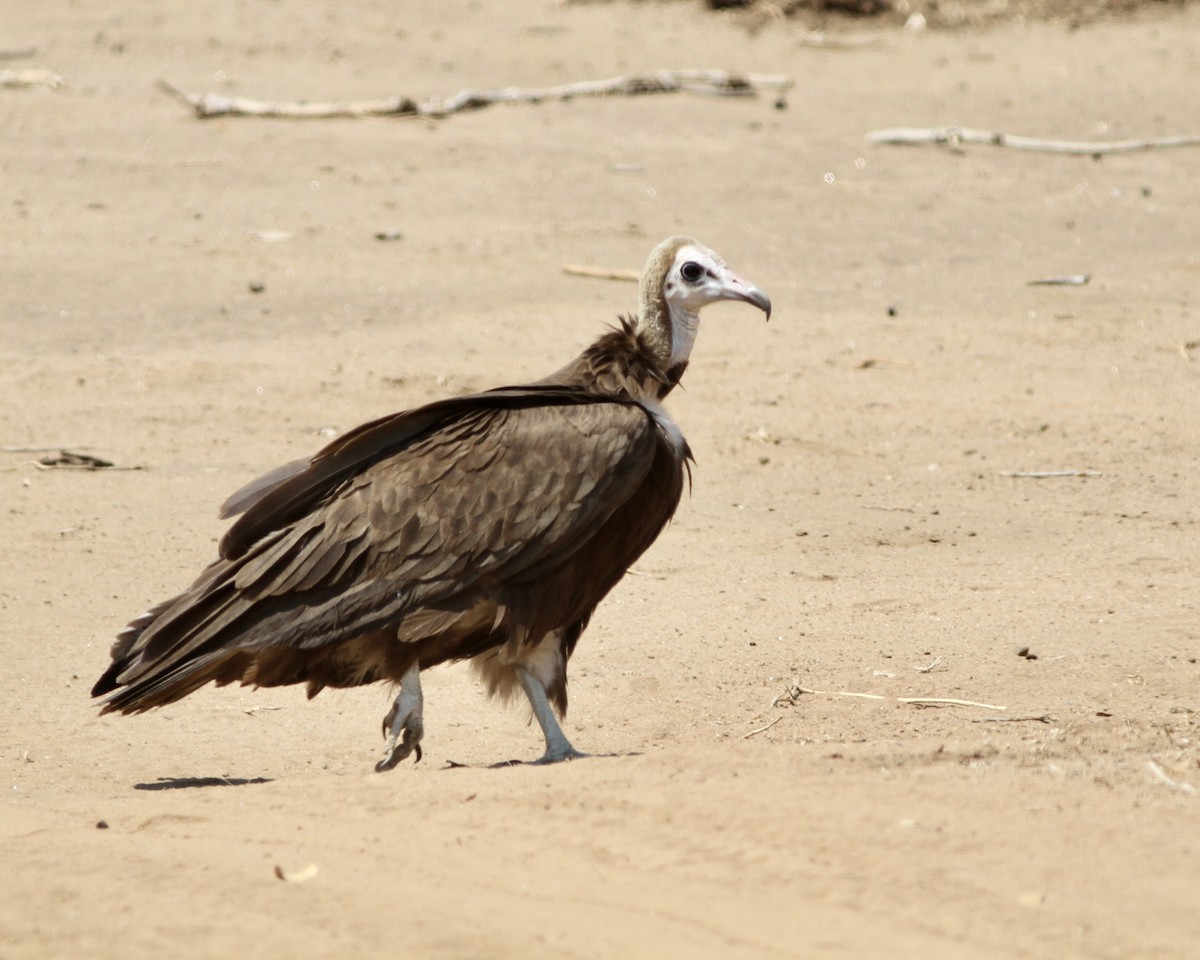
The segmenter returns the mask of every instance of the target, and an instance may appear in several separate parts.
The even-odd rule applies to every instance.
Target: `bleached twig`
[[[792,684],[788,689],[773,700],[772,706],[796,703],[801,695],[821,695],[837,697],[846,697],[879,700],[886,700],[886,696],[874,694],[845,691],[826,691],[807,688]]]
[[[1027,286],[1081,286],[1090,283],[1090,275],[1086,274],[1074,275],[1036,279],[1027,281]]]
[[[893,128],[874,131],[867,135],[867,141],[877,144],[907,145],[928,143],[955,146],[972,143],[1051,153],[1092,156],[1115,153],[1126,153],[1171,147],[1200,146],[1200,136],[1182,136],[1114,141],[1076,141],[1050,140],[954,126],[938,128]]]
[[[638,270],[615,268],[596,268],[583,265],[565,264],[561,267],[564,272],[570,275],[601,279],[637,282],[640,275]]]
[[[1152,759],[1147,759],[1147,767],[1156,781],[1167,787],[1189,794],[1196,794],[1196,789],[1191,784],[1183,782],[1179,782],[1171,778],[1162,767],[1162,766]]]
[[[766,725],[749,732],[742,737],[742,739],[748,739],[769,729],[784,718],[780,715]]]
[[[1006,706],[995,705],[963,699],[927,697],[893,698],[882,695],[868,693],[847,691],[826,691],[802,687],[798,685],[789,685],[788,689],[772,701],[772,706],[794,705],[803,694],[881,700],[894,699],[897,703],[915,706],[960,706],[973,707],[999,711],[1007,710]]]
[[[1018,717],[1004,717],[968,718],[971,723],[1010,723],[1037,722],[1045,724],[1050,724],[1055,722],[1055,718],[1049,714]]]
[[[1076,477],[1099,477],[1103,475],[1100,471],[1080,470],[1047,470],[1045,471],[1000,471],[999,475],[1012,478],[1030,478],[1034,479]]]
[[[242,712],[250,716],[254,716],[261,711],[276,711],[284,709],[282,706],[254,706],[249,708],[244,708]]]
[[[65,449],[85,450],[94,449],[92,446],[79,444],[59,444],[48,446],[13,446],[7,445],[0,447],[0,452],[11,453],[41,453],[58,452]]]
[[[599,96],[630,96],[682,92],[722,96],[755,97],[761,88],[789,89],[793,81],[786,76],[735,73],[723,70],[681,69],[666,70],[538,88],[507,87],[489,90],[463,90],[444,101],[435,98],[422,102],[403,96],[366,100],[321,102],[317,101],[268,101],[210,93],[189,95],[165,80],[157,81],[160,89],[190,106],[197,117],[244,116],[297,119],[320,119],[340,117],[408,116],[438,119],[463,111],[478,109],[500,103],[531,103]]]
[[[0,70],[0,87],[24,87],[43,86],[56,91],[66,85],[61,76],[49,70],[32,68],[24,69],[8,69]]]
[[[917,706],[966,706],[998,711],[1007,710],[1007,706],[995,705],[962,699],[947,698],[917,697],[915,698],[896,698],[897,702]]]

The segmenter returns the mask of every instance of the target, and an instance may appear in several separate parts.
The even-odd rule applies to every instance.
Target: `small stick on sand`
[[[1196,789],[1191,784],[1183,782],[1178,782],[1171,778],[1162,767],[1162,766],[1152,759],[1147,759],[1147,767],[1157,782],[1172,789],[1189,794],[1196,794]]]
[[[895,128],[873,131],[867,135],[867,141],[876,144],[909,145],[916,144],[936,144],[954,147],[969,143],[990,145],[1032,151],[1098,157],[1105,154],[1134,152],[1171,147],[1200,146],[1200,136],[1182,136],[1114,141],[1072,141],[1050,140],[954,126],[938,128]]]
[[[996,717],[976,718],[964,718],[973,723],[1008,723],[1037,722],[1045,724],[1050,724],[1056,722],[1054,717],[1048,714],[1036,716],[995,718]]]
[[[1057,277],[1052,277],[1027,281],[1027,286],[1081,286],[1090,283],[1090,275],[1086,274]]]
[[[78,444],[58,444],[60,445],[42,446],[11,446],[7,445],[0,447],[0,452],[9,453],[56,453],[66,449],[83,450],[95,449],[93,446]]]
[[[912,361],[890,358],[867,358],[857,365],[857,369],[871,369],[877,367],[887,366],[903,368],[911,368],[915,365]]]
[[[1100,471],[1078,470],[1049,470],[1047,471],[1000,471],[999,475],[1012,478],[1027,478],[1038,479],[1072,477],[1099,477],[1103,475]]]
[[[585,265],[565,264],[561,267],[564,272],[570,275],[599,279],[638,282],[640,274],[637,270],[614,268],[610,269],[590,267]]]
[[[57,73],[43,69],[30,68],[13,70],[0,70],[0,87],[23,88],[37,86],[43,86],[53,90],[60,89],[65,86],[65,81]]]
[[[918,697],[908,698],[892,698],[882,695],[868,693],[845,691],[826,691],[807,688],[796,685],[789,685],[788,689],[772,701],[772,706],[794,705],[802,694],[880,700],[894,699],[897,703],[915,706],[965,706],[1000,711],[1007,710],[1007,707],[968,700],[952,698]]]
[[[962,699],[919,697],[915,698],[896,698],[899,703],[917,706],[929,707],[944,706],[966,706],[998,711],[1008,710],[1006,706],[995,705]]]
[[[782,714],[769,723],[742,736],[742,739],[748,739],[769,729],[784,718]]]
[[[883,700],[888,698],[884,696],[875,694],[845,691],[825,691],[795,686],[775,699],[775,705],[782,701],[795,702],[802,694],[813,695],[822,695],[826,696]]]
[[[549,100],[565,101],[581,97],[608,96],[630,96],[683,92],[720,96],[756,97],[761,87],[787,91],[794,81],[784,76],[734,73],[721,70],[682,69],[656,71],[591,81],[582,81],[544,88],[508,87],[490,90],[463,90],[446,100],[432,99],[419,103],[410,97],[398,96],[373,100],[341,101],[268,101],[210,93],[189,95],[166,80],[158,80],[159,88],[189,106],[199,119],[224,116],[253,116],[267,118],[316,119],[377,116],[443,118],[459,112],[478,109],[500,103],[539,103]]]

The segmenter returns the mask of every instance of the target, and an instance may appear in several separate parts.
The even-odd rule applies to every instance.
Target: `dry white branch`
[[[742,739],[748,739],[771,728],[778,722],[784,718],[780,715],[766,725],[749,732],[742,737]]]
[[[1156,781],[1169,788],[1185,793],[1194,795],[1196,791],[1195,787],[1188,783],[1176,781],[1169,776],[1160,764],[1150,758],[1147,762],[1147,767]]]
[[[895,128],[873,131],[867,135],[867,141],[876,144],[910,145],[931,143],[955,147],[972,143],[1051,153],[1092,156],[1115,153],[1124,153],[1182,146],[1200,146],[1200,136],[1182,136],[1114,141],[1068,141],[1043,139],[954,126],[938,128]]]
[[[914,367],[914,363],[908,360],[893,358],[868,358],[858,364],[857,369],[870,369],[878,367],[887,366],[909,369]]]
[[[924,666],[918,666],[914,665],[913,669],[920,673],[930,673],[940,664],[943,658],[939,655],[934,658],[930,663]]]
[[[615,268],[599,268],[582,265],[564,264],[562,268],[564,272],[570,275],[600,279],[637,282],[640,275],[638,270]]]
[[[794,684],[789,684],[788,688],[772,701],[772,706],[793,705],[797,703],[801,695],[813,695],[880,700],[894,699],[896,703],[914,706],[965,706],[1000,711],[1008,710],[1006,706],[993,705],[976,701],[952,698],[923,697],[901,698],[869,693],[848,691],[829,691],[807,688]]]
[[[1047,713],[1043,715],[1035,715],[1020,717],[1009,717],[963,718],[973,723],[1011,723],[1034,722],[1049,724],[1056,722],[1055,718]]]
[[[297,883],[302,883],[312,879],[318,874],[319,868],[314,864],[310,864],[298,870],[288,870],[279,865],[274,866],[274,873],[277,879],[288,882]]]
[[[821,30],[799,30],[791,32],[791,37],[802,46],[813,47],[831,50],[850,50],[873,46],[879,46],[882,40],[878,35],[837,36],[828,34]]]
[[[0,452],[11,453],[45,453],[58,452],[65,449],[86,450],[94,449],[93,445],[73,444],[68,443],[48,446],[13,446],[7,445],[0,447]]]
[[[1007,706],[995,705],[963,699],[947,698],[915,697],[917,698],[896,698],[899,703],[917,706],[966,706],[998,711],[1007,710]]]
[[[1100,471],[1080,470],[1047,470],[1045,471],[1000,471],[999,475],[1011,478],[1029,478],[1033,479],[1083,477],[1087,478],[1103,476]]]
[[[776,706],[782,702],[796,703],[800,695],[819,695],[837,697],[857,698],[877,700],[884,700],[888,698],[884,695],[847,691],[829,691],[819,690],[797,686],[793,686],[787,691],[775,699]]]
[[[1090,275],[1086,274],[1074,275],[1036,279],[1028,281],[1026,285],[1033,286],[1078,286],[1087,285],[1090,281]]]
[[[55,90],[60,89],[66,84],[60,75],[48,70],[32,68],[11,70],[0,70],[0,87],[9,87],[18,88],[38,86],[42,86]]]
[[[157,81],[160,89],[189,105],[197,117],[250,116],[269,118],[308,119],[379,116],[443,118],[462,111],[478,109],[500,103],[531,103],[599,96],[630,96],[682,92],[721,96],[754,97],[762,87],[786,91],[794,82],[785,76],[735,73],[721,70],[682,69],[655,71],[600,80],[582,81],[544,88],[508,87],[490,90],[464,90],[445,100],[431,99],[421,103],[409,97],[399,96],[373,100],[319,102],[315,101],[267,101],[209,93],[189,95],[165,80]]]

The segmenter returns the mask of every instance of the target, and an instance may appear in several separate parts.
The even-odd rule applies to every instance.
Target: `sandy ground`
[[[0,957],[707,957],[1190,958],[1200,949],[1200,622],[1197,456],[1200,451],[1200,148],[1093,158],[866,144],[873,128],[960,124],[1044,137],[1108,139],[1200,133],[1200,7],[1078,29],[1011,23],[987,32],[881,32],[860,50],[813,49],[780,23],[755,33],[687,4],[440,3],[43,3],[8,7],[1,47],[38,53],[3,66],[58,71],[65,89],[0,90],[0,443],[85,451],[124,470],[38,469],[36,452],[0,453],[3,816],[0,824]],[[654,242],[677,231],[696,235],[773,296],[772,323],[738,304],[711,309],[674,411],[696,452],[695,487],[672,526],[600,609],[573,662],[569,733],[581,749],[614,755],[555,767],[486,768],[541,751],[526,711],[487,702],[464,668],[426,674],[427,756],[383,776],[372,772],[389,691],[207,690],[146,717],[99,719],[88,693],[123,622],[186,583],[215,552],[217,503],[249,478],[368,418],[451,393],[539,377],[568,359],[634,298],[630,285],[565,276],[562,263],[637,268]],[[727,67],[793,76],[788,104],[675,96],[495,108],[446,120],[197,121],[153,84],[285,100],[449,95],[461,88],[552,84],[666,66]],[[1089,273],[1087,286],[1027,286],[1030,279]],[[1088,470],[1089,476],[1013,479],[1005,471]],[[919,707],[904,697],[954,698],[992,706]],[[863,696],[810,694],[773,706],[791,685]]]

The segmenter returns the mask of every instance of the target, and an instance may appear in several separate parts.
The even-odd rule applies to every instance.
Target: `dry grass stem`
[[[882,701],[891,699],[900,704],[925,707],[946,706],[965,706],[1000,711],[1008,710],[1006,706],[995,705],[969,700],[953,698],[921,697],[891,697],[877,694],[849,691],[830,691],[813,689],[792,684],[782,693],[773,699],[771,706],[794,706],[802,695],[811,695],[878,700]]]
[[[1036,279],[1027,282],[1027,286],[1081,286],[1090,283],[1090,275],[1086,274],[1066,276]]]
[[[1030,478],[1034,479],[1079,477],[1090,478],[1103,476],[1100,471],[1082,470],[1046,470],[1044,471],[1000,471],[999,475],[1012,478]]]
[[[758,728],[743,735],[742,739],[748,739],[771,728],[783,718],[782,714],[764,726]]]
[[[1200,146],[1200,136],[1182,136],[1114,141],[1067,141],[1043,139],[954,126],[938,128],[893,128],[874,131],[867,135],[867,140],[874,144],[910,145],[915,144],[935,144],[958,147],[964,144],[983,144],[1024,150],[1072,155],[1097,156],[1114,153],[1125,153],[1172,147]]]
[[[601,268],[572,264],[563,264],[562,271],[570,275],[599,279],[637,282],[641,274],[636,270],[617,268]]]
[[[0,70],[0,87],[19,88],[25,87],[42,86],[54,90],[60,89],[66,85],[61,76],[49,70],[31,68],[12,70],[8,69]]]
[[[1161,765],[1152,759],[1147,759],[1147,767],[1156,781],[1161,784],[1171,789],[1176,790],[1191,795],[1196,794],[1196,788],[1188,783],[1180,782],[1175,780],[1168,775]]]
[[[897,702],[910,705],[926,707],[949,706],[966,706],[998,711],[1007,710],[1007,706],[996,705],[963,699],[947,698],[915,697],[917,698],[896,698]]]
[[[38,446],[11,446],[7,445],[0,447],[0,452],[9,453],[56,453],[67,449],[84,450],[95,449],[91,446],[78,444],[58,444],[60,445]]]
[[[1057,720],[1052,716],[1047,714],[1045,715],[1019,717],[1006,717],[964,718],[973,723],[1008,723],[1037,722],[1049,725]]]

